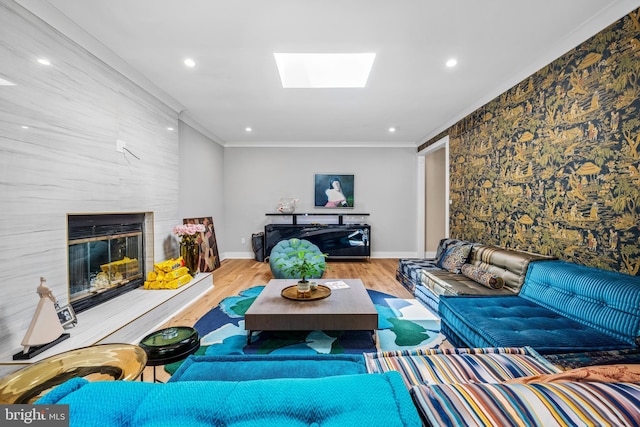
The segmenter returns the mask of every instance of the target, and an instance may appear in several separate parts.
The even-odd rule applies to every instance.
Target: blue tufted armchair
[[[311,277],[307,277],[307,280],[311,278],[316,279],[321,278],[324,273],[326,267],[325,256],[316,245],[306,240],[293,238],[288,240],[283,240],[277,243],[271,251],[269,261],[272,274],[277,279],[300,279],[300,277],[296,277],[283,271],[296,259],[298,251],[302,250],[306,250],[305,257],[310,261],[318,264],[320,274]]]

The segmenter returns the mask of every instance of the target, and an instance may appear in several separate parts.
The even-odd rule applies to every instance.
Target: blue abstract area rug
[[[244,314],[265,286],[258,286],[244,290],[238,295],[225,298],[215,307],[198,320],[194,326],[201,338],[201,347],[196,354],[217,355],[271,354],[360,354],[364,352],[402,350],[409,350],[417,348],[436,348],[446,339],[440,332],[440,319],[416,300],[401,299],[378,291],[367,290],[378,312],[378,348],[373,342],[369,331],[292,331],[280,332],[264,331],[254,334],[251,344],[247,344],[247,332],[244,327]],[[166,371],[173,374],[181,362],[165,366]]]

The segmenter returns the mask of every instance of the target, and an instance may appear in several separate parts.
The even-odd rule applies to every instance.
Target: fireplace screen
[[[144,277],[143,247],[144,215],[132,214],[111,214],[107,215],[69,215],[69,238],[68,242],[69,264],[69,293],[70,303],[76,312],[80,312],[141,285]]]

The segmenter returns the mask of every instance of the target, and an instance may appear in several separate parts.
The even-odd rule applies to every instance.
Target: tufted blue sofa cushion
[[[245,381],[182,381],[163,384],[134,381],[105,381],[89,382],[83,378],[74,378],[55,388],[35,403],[47,405],[68,403],[70,427],[97,426],[101,427],[144,426],[155,427],[216,426],[239,427],[299,427],[308,426],[337,427],[348,426],[421,427],[420,418],[400,374],[396,371],[380,374],[341,375],[322,378],[294,378]]]
[[[506,295],[493,297],[474,296],[458,297],[440,296],[439,310],[446,335],[451,332],[461,339],[461,343],[452,339],[455,345],[475,348],[484,347],[517,347],[530,346],[541,354],[592,351],[630,348],[629,343],[598,331],[591,327],[568,318],[516,295]]]
[[[563,315],[568,318],[589,326],[601,332],[611,335],[632,345],[637,344],[637,339],[640,335],[640,277],[588,267],[562,261],[552,261],[531,264],[524,285],[520,293],[521,297]]]
[[[443,331],[457,345],[473,347],[507,347],[530,346],[542,354],[627,349],[636,347],[640,333],[640,278],[559,261],[544,261],[530,264],[525,283],[519,295],[488,297],[440,297],[439,312],[442,317]]]
[[[326,266],[325,258],[319,248],[314,244],[305,239],[293,239],[283,240],[277,243],[271,251],[269,260],[270,268],[275,279],[300,279],[300,277],[294,277],[284,272],[282,268],[287,265],[296,250],[308,250],[309,252],[305,254],[306,258],[320,265],[321,274],[316,275],[310,278],[316,279],[321,278],[324,273]]]
[[[353,354],[312,354],[306,355],[288,354],[266,355],[260,354],[238,355],[234,354],[217,356],[199,355],[190,355],[170,378],[168,382],[185,381],[245,381],[261,379],[284,378],[318,378],[339,375],[360,374],[367,373],[363,355]]]

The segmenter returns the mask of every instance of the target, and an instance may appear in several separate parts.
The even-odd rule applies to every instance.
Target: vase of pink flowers
[[[188,269],[191,276],[195,275],[198,269],[199,251],[199,247],[198,240],[202,233],[206,231],[206,227],[202,224],[182,224],[174,227],[173,231],[180,239],[180,254],[183,259],[185,265]]]

